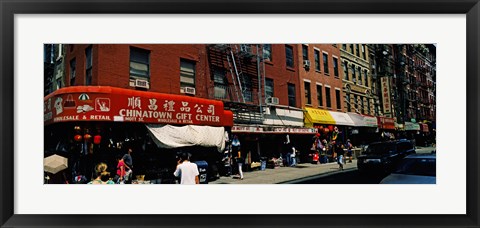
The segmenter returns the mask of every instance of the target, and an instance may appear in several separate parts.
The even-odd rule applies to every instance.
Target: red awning
[[[227,126],[233,126],[233,112],[224,109],[222,101],[186,96],[142,91],[127,89],[104,86],[75,86],[59,89],[44,98],[44,125],[58,122],[79,121],[104,121],[127,122],[135,122],[165,124],[188,125]]]
[[[386,129],[395,130],[395,122],[393,118],[383,117],[377,117],[378,123],[378,127],[381,129]]]

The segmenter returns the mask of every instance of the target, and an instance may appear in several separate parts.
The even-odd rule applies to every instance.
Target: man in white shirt
[[[198,168],[196,164],[189,161],[189,157],[187,153],[181,153],[181,158],[178,162],[178,164],[174,174],[175,177],[180,177],[181,179],[180,184],[199,184],[199,173]]]

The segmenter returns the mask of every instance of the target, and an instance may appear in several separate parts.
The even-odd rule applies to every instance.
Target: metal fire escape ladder
[[[242,85],[240,79],[240,74],[238,70],[236,62],[234,53],[233,53],[232,49],[229,49],[233,65],[235,70],[237,82],[238,82],[238,86],[241,92],[241,98],[243,99],[239,100],[244,103],[245,102],[245,98],[244,97]],[[235,89],[237,92],[238,93],[236,86],[235,85]],[[229,64],[230,67],[230,61],[228,58]],[[235,82],[235,78],[233,78],[233,82],[234,80]],[[232,76],[233,77],[233,73]]]
[[[237,85],[237,79],[236,81],[235,76],[233,72],[230,60],[230,57],[227,53],[227,60],[229,68],[230,73],[232,78],[232,81],[234,86],[234,90],[237,100],[237,102],[240,102],[241,101],[240,96],[238,92]]]

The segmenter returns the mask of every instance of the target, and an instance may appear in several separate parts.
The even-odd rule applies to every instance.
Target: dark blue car
[[[369,145],[365,151],[358,158],[357,164],[358,170],[362,173],[368,172],[382,174],[391,173],[396,167],[401,160],[408,155],[416,153],[414,146],[410,141],[406,140],[396,140],[394,141],[376,142]]]

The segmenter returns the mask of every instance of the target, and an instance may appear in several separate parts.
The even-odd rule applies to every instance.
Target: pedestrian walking
[[[185,152],[181,153],[180,158],[177,162],[177,167],[174,173],[174,177],[180,178],[180,184],[199,184],[199,173],[197,164],[193,163],[192,163],[188,160],[190,159],[188,153]]]
[[[336,143],[335,146],[335,150],[337,157],[337,162],[339,165],[339,170],[343,171],[343,163],[344,151],[344,147],[343,143]]]
[[[242,166],[243,168],[244,159],[241,155],[241,151],[238,151],[236,159],[236,164],[237,162],[239,176],[242,181],[244,177],[243,175]]]
[[[351,144],[350,139],[347,139],[346,147],[347,151],[347,155],[349,158],[349,163],[352,163],[353,151],[352,152],[353,147],[352,142]]]
[[[292,151],[290,157],[291,155],[291,163],[290,167],[295,167],[296,165],[296,148],[294,147],[292,147]]]

